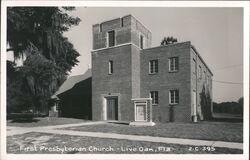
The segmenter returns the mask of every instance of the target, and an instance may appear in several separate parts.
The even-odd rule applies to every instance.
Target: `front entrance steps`
[[[136,126],[153,126],[156,124],[153,122],[142,122],[137,121],[133,122],[130,122],[129,125]]]

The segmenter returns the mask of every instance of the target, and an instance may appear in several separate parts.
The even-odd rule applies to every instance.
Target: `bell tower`
[[[128,15],[123,17],[107,21],[93,25],[93,40],[92,63],[92,108],[93,120],[109,120],[130,121],[134,121],[134,104],[132,99],[140,97],[140,54],[142,49],[150,48],[151,44],[151,32],[147,29],[137,20],[132,15]]]
[[[147,29],[137,20],[132,16],[128,15],[123,17],[107,21],[97,24],[93,25],[93,50],[108,48],[116,46],[118,46],[130,43],[133,44],[141,49],[143,49],[150,48],[151,44],[151,32]]]

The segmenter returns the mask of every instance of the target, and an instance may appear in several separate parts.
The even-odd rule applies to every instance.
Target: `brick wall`
[[[212,74],[208,67],[201,58],[196,51],[192,48],[191,49],[191,53],[190,62],[192,66],[191,69],[191,91],[195,91],[197,99],[196,98],[197,110],[197,114],[202,121],[204,119],[204,115],[202,114],[201,99],[201,93],[205,91],[205,92],[209,92],[211,99],[212,97]],[[194,111],[193,106],[194,102],[194,98],[191,98],[192,107],[191,110],[191,114],[194,115]],[[211,108],[212,106],[212,102],[210,107]],[[194,59],[196,63],[192,63],[194,62]],[[196,69],[196,73],[195,71]]]
[[[134,111],[133,104],[131,100],[132,99],[132,95],[137,96],[139,93],[139,89],[138,78],[132,78],[132,74],[133,75],[137,74],[135,69],[138,67],[138,64],[132,64],[132,55],[133,57],[133,63],[139,63],[139,52],[135,53],[132,51],[134,46],[129,44],[128,45],[97,51],[92,52],[92,98],[92,104],[93,120],[103,120],[103,112],[102,108],[104,104],[102,95],[109,95],[115,94],[119,95],[119,113],[118,119],[124,121],[129,121],[134,120]],[[109,60],[113,60],[113,74],[109,75],[108,72],[108,64]],[[135,92],[132,94],[132,90]],[[131,71],[134,67],[133,72]]]
[[[108,21],[102,22],[103,23],[93,25],[92,29],[93,33],[93,48],[94,50],[103,48],[107,48],[107,35],[108,31],[114,30],[115,32],[115,45],[119,45],[127,43],[132,43],[137,46],[139,47],[139,39],[140,35],[143,35],[144,39],[144,48],[149,48],[151,45],[151,41],[152,37],[151,32],[144,27],[141,23],[132,16],[128,15],[123,17]]]
[[[159,47],[151,48],[151,42],[152,36],[150,31],[142,24],[132,16],[128,15],[123,17],[93,25],[93,40],[92,63],[92,104],[93,120],[103,120],[105,111],[102,109],[105,104],[104,97],[107,95],[113,95],[118,96],[119,111],[118,116],[119,120],[126,120],[130,121],[134,120],[134,107],[131,98],[144,98],[149,97],[150,91],[158,91],[159,101],[159,105],[153,105],[153,121],[168,122],[170,117],[169,91],[172,89],[179,89],[179,103],[173,106],[173,115],[175,121],[186,122],[191,121],[193,113],[193,91],[196,91],[198,113],[202,116],[200,109],[200,99],[199,94],[201,93],[203,84],[210,93],[212,98],[212,75],[208,68],[198,54],[196,50],[192,47],[190,42],[177,43]],[[169,72],[169,57],[179,57],[179,70],[173,73]],[[111,30],[115,30],[115,46],[107,48],[107,32]],[[158,64],[159,70],[157,74],[149,74],[149,61],[158,59]],[[111,59],[113,62],[114,73],[110,75],[108,73],[108,63]],[[140,45],[140,37],[142,34],[144,38],[144,50],[139,49]],[[202,67],[202,76],[200,79],[197,67]],[[208,84],[205,80],[203,70],[208,78]],[[196,62],[194,67],[193,58]],[[194,73],[195,68],[196,72]]]
[[[191,111],[190,92],[190,83],[191,85],[190,78],[190,48],[191,46],[189,41],[184,43],[179,43],[143,50],[141,54],[141,76],[140,74],[141,82],[141,97],[149,97],[150,91],[158,91],[159,101],[159,105],[153,105],[153,121],[169,122],[169,114],[169,91],[172,89],[179,89],[179,104],[174,106],[174,117],[175,121],[191,121],[191,117],[190,115]],[[169,72],[169,58],[177,56],[179,57],[179,68],[178,72],[172,73]],[[158,64],[159,70],[157,74],[149,74],[149,61],[154,59],[158,59]]]

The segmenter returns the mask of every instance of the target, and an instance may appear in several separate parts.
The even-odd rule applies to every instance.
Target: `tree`
[[[161,42],[161,46],[162,46],[175,43],[177,42],[177,38],[173,38],[172,36],[170,37],[164,37],[164,38]]]
[[[201,110],[205,121],[206,120],[210,120],[212,117],[211,107],[212,99],[211,99],[209,90],[207,90],[205,89],[205,85],[203,85],[203,88],[201,94],[200,92],[201,106]]]
[[[240,97],[238,101],[239,107],[239,112],[242,116],[243,115],[244,105],[244,98],[242,96],[241,99]]]
[[[243,115],[243,97],[242,97],[240,98],[239,98],[238,102],[230,101],[232,102],[227,102],[217,103],[213,102],[213,106],[214,110],[212,110],[216,113],[224,113],[235,114],[239,114]]]
[[[17,67],[13,64],[7,62],[8,71],[12,74],[7,74],[8,78],[7,93],[9,96],[7,106],[8,108],[12,108],[13,106],[28,106],[32,105],[37,110],[44,112],[46,111],[46,103],[49,98],[57,89],[61,84],[74,65],[78,63],[77,58],[80,54],[75,50],[73,46],[63,34],[64,32],[68,31],[71,27],[79,24],[80,20],[78,17],[73,17],[68,14],[68,12],[74,10],[74,7],[9,7],[7,10],[7,41],[9,45],[8,51],[13,51],[15,60],[21,58],[25,55],[26,59],[23,66]],[[21,95],[25,100],[21,101],[20,98]],[[14,100],[9,97],[13,97],[14,94],[15,96]],[[11,102],[16,101],[15,105]],[[22,92],[22,95],[18,94]]]

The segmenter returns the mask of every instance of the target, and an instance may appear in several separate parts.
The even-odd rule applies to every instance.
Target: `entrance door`
[[[136,121],[146,121],[146,104],[136,104]]]
[[[118,120],[118,98],[116,97],[108,97],[107,100],[107,120]]]

